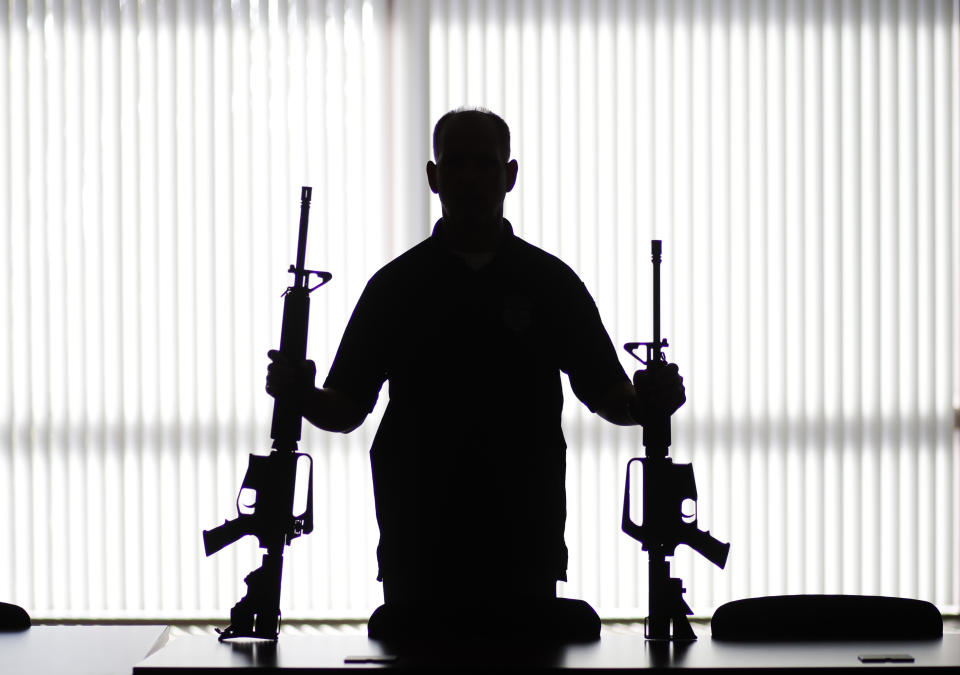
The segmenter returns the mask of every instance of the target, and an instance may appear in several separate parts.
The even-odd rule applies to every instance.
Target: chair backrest
[[[30,617],[24,609],[16,605],[4,602],[0,602],[0,631],[19,631],[28,629],[31,625]]]
[[[383,604],[372,614],[368,623],[368,636],[374,639],[390,641],[419,640],[441,636],[445,639],[457,639],[471,636],[498,639],[521,637],[524,641],[563,643],[590,642],[600,639],[601,622],[594,609],[586,601],[566,598],[532,598],[524,600],[480,601],[463,601],[452,607],[390,603]]]
[[[751,598],[732,601],[718,608],[711,621],[712,637],[718,640],[757,641],[835,640],[898,640],[931,639],[943,637],[943,620],[939,611],[932,603],[913,599],[877,596],[837,595],[789,595]]]

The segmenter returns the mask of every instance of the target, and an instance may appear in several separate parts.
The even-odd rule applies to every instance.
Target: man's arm
[[[343,433],[349,433],[361,425],[368,414],[343,393],[331,388],[314,388],[312,392],[308,392],[302,410],[303,416],[314,425],[327,431]]]
[[[652,412],[658,415],[666,414],[670,415],[683,405],[686,400],[684,383],[675,364],[665,364],[639,371],[635,375],[635,385],[625,381],[619,382],[608,390],[597,409],[597,413],[604,419],[614,424],[625,426],[644,424],[647,413]]]
[[[639,424],[633,413],[637,398],[634,386],[628,381],[624,380],[611,387],[603,397],[595,412],[607,421],[620,426],[630,426]]]
[[[266,380],[266,391],[273,397],[296,397],[302,416],[314,425],[326,431],[346,433],[358,428],[368,414],[349,397],[336,389],[315,387],[316,366],[313,361],[306,360],[298,366],[289,363],[279,351],[271,350],[268,354],[271,360]]]

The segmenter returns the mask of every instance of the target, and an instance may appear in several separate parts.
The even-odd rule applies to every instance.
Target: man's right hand
[[[293,363],[277,350],[270,350],[267,354],[271,361],[267,368],[266,385],[266,392],[275,398],[295,397],[303,399],[312,394],[315,388],[316,366],[312,360],[305,360],[298,364]]]
[[[271,361],[267,369],[266,392],[275,398],[290,398],[299,408],[304,418],[317,427],[329,431],[346,433],[359,427],[368,413],[355,404],[349,397],[334,389],[327,388],[317,389],[315,385],[316,365],[312,360],[305,360],[298,364],[293,363],[277,350],[269,350],[268,355]]]

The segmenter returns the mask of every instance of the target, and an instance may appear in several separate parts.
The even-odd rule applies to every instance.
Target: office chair
[[[810,641],[833,640],[912,640],[941,638],[943,633],[943,620],[939,611],[932,603],[913,599],[877,596],[841,595],[784,595],[742,599],[726,603],[717,609],[711,621],[712,637],[717,640],[740,641]]]
[[[31,625],[30,617],[26,611],[19,606],[4,602],[0,602],[0,632],[5,631],[19,631],[28,629]]]
[[[511,638],[521,637],[525,640],[566,643],[595,641],[600,638],[601,622],[594,609],[585,601],[565,598],[533,599],[513,604],[462,603],[455,611],[424,608],[395,603],[382,604],[369,619],[368,636],[378,640],[403,640],[418,639],[426,635],[442,635],[448,638],[476,637]]]

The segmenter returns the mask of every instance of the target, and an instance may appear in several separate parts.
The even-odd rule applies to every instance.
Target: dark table
[[[394,650],[362,635],[283,635],[277,643],[253,640],[220,644],[214,637],[194,636],[178,638],[137,665],[134,675],[149,675],[258,670],[280,670],[287,673],[344,672],[357,669],[389,667],[377,661],[386,658],[391,666],[448,670],[491,669],[507,667],[542,670],[576,669],[582,672],[607,672],[637,669],[684,669],[690,672],[727,672],[744,669],[788,671],[814,668],[839,670],[873,668],[960,669],[960,634],[945,634],[942,639],[926,641],[747,644],[713,641],[704,626],[697,641],[685,644],[652,642],[638,636],[606,633],[595,643],[550,648],[522,643],[496,643],[489,641],[426,641],[414,649]],[[915,660],[911,663],[863,664],[860,655],[907,654]],[[349,657],[369,658],[368,662],[346,663]]]
[[[0,672],[4,675],[129,675],[136,664],[164,645],[169,635],[169,628],[162,625],[90,626],[46,626],[40,625],[21,632],[0,632]]]
[[[510,668],[545,670],[576,669],[582,673],[675,668],[690,672],[779,671],[802,670],[907,669],[921,670],[952,669],[960,673],[960,633],[946,632],[942,639],[928,641],[744,644],[713,641],[706,626],[695,626],[701,639],[684,645],[645,641],[641,636],[605,632],[599,642],[550,648],[523,643],[495,643],[479,640],[454,643],[427,640],[416,649],[398,652],[360,634],[282,635],[278,643],[247,641],[220,644],[214,636],[186,636],[169,640],[169,629],[163,626],[36,626],[22,633],[0,633],[0,673],[14,675],[130,675],[148,675],[240,671],[281,671],[289,673],[344,672],[351,670],[390,667],[376,662],[377,658],[398,656],[393,666],[450,670]],[[862,664],[857,657],[868,654],[906,654],[913,657],[914,663]],[[367,662],[346,664],[347,657],[370,658]]]

